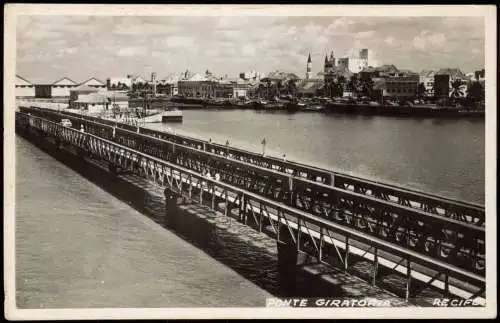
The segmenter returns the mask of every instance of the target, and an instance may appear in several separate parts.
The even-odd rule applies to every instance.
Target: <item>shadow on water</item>
[[[85,178],[165,228],[206,253],[219,262],[227,266],[261,288],[278,297],[290,297],[294,296],[311,297],[342,297],[346,292],[339,286],[328,283],[319,276],[299,270],[294,282],[280,278],[277,268],[277,255],[264,246],[260,247],[249,243],[242,236],[220,228],[217,224],[206,221],[212,212],[201,206],[190,203],[186,204],[188,210],[178,209],[174,214],[166,212],[164,198],[151,194],[146,190],[123,179],[91,163],[84,162],[74,154],[64,150],[58,152],[52,143],[35,141],[36,146],[57,160],[81,175]],[[251,239],[263,239],[262,235],[252,234]],[[192,213],[201,214],[201,218]]]

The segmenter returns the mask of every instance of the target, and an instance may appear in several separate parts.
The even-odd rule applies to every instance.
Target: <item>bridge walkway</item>
[[[364,235],[360,232],[287,206],[221,182],[217,182],[181,167],[144,154],[100,137],[69,128],[65,128],[56,123],[43,119],[23,114],[15,114],[18,128],[26,130],[34,129],[39,132],[75,146],[82,151],[104,159],[113,164],[135,172],[155,182],[185,194],[192,200],[199,196],[201,203],[206,192],[211,196],[211,208],[224,201],[226,214],[237,208],[242,221],[247,223],[249,219],[260,225],[263,218],[274,228],[278,241],[294,245],[297,251],[313,254],[320,261],[326,261],[325,253],[342,262],[347,271],[349,268],[348,256],[355,254],[373,262],[373,281],[377,278],[377,267],[381,265],[406,274],[408,288],[412,279],[422,280],[432,285],[440,287],[449,292],[462,282],[472,280],[481,284],[485,281],[481,276],[460,268],[395,245],[386,241]],[[458,227],[480,232],[480,228],[451,220],[451,227]],[[468,295],[475,296],[484,292],[483,286]]]

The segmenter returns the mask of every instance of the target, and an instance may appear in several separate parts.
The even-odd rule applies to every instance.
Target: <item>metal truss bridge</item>
[[[369,280],[376,285],[383,271],[395,272],[405,277],[405,299],[416,297],[426,286],[465,298],[485,296],[485,206],[456,201],[449,199],[267,156],[210,142],[70,113],[31,107],[22,107],[16,114],[16,131],[28,136],[51,139],[59,146],[73,147],[82,157],[101,159],[108,162],[110,171],[126,171],[135,173],[158,185],[168,188],[213,209],[222,204],[224,214],[238,217],[242,222],[261,232],[266,225],[271,227],[278,242],[279,263],[283,270],[295,266],[298,254],[306,254],[321,262],[342,266],[348,272],[356,260],[370,261],[371,267]],[[61,126],[60,119],[70,119],[73,128]],[[219,174],[219,181],[205,176],[207,171]]]

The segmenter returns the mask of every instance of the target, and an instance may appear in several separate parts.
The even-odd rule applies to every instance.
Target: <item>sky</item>
[[[363,48],[368,48],[375,59],[385,64],[393,64],[399,68],[417,71],[446,67],[456,67],[467,73],[484,67],[485,47],[484,17],[313,17],[262,16],[200,16],[183,17],[179,16],[41,16],[18,16],[16,31],[16,73],[28,79],[32,78],[54,80],[66,76],[78,82],[93,77],[104,80],[109,77],[120,77],[129,74],[138,74],[148,78],[155,71],[160,79],[172,73],[180,73],[186,70],[203,73],[208,69],[214,74],[235,77],[242,72],[254,70],[266,73],[277,70],[295,73],[302,78],[305,74],[307,57],[311,53],[313,76],[323,69],[325,53],[333,50],[336,57],[348,56]]]

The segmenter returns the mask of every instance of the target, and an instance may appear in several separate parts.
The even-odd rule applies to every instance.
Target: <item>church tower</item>
[[[310,54],[310,52],[308,58],[307,62],[306,75],[306,79],[310,79],[311,78],[312,70],[312,62]]]
[[[326,74],[335,69],[336,64],[336,60],[333,51],[331,51],[330,55],[328,58],[328,54],[325,54],[324,73]]]
[[[330,59],[330,63],[332,67],[335,67],[336,65],[336,60],[334,54],[333,50],[332,52],[331,50]]]

